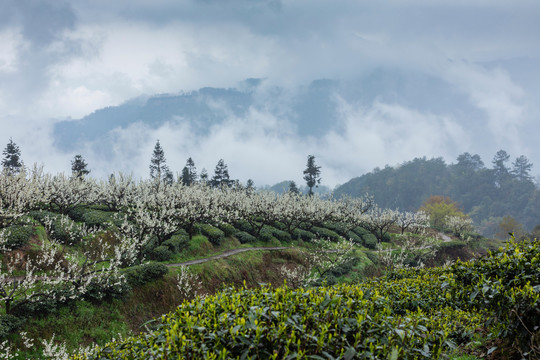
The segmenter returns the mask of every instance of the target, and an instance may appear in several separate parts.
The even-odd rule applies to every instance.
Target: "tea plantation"
[[[475,261],[457,262],[450,266],[426,269],[396,270],[381,278],[359,283],[296,289],[263,287],[256,289],[230,288],[210,296],[183,303],[175,311],[163,316],[157,329],[122,341],[112,342],[85,354],[73,355],[73,359],[288,359],[428,359],[453,358],[477,351],[471,344],[486,348],[483,355],[493,358],[540,359],[540,242],[531,240],[519,242],[511,240],[506,246]]]

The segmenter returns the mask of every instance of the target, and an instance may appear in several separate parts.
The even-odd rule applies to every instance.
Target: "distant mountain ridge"
[[[332,129],[339,129],[340,101],[363,106],[367,106],[377,101],[398,104],[423,111],[446,114],[458,111],[465,122],[469,116],[478,116],[477,111],[469,102],[468,98],[449,84],[438,78],[419,73],[413,73],[390,69],[377,69],[356,79],[347,80],[319,79],[291,91],[280,87],[264,87],[264,79],[248,79],[242,82],[235,88],[218,88],[206,87],[195,91],[156,95],[132,99],[120,105],[100,109],[80,119],[62,121],[55,124],[53,132],[55,147],[67,152],[75,150],[82,143],[97,142],[103,145],[103,141],[111,130],[124,128],[136,123],[141,123],[151,128],[158,128],[169,121],[178,120],[189,121],[195,131],[203,132],[211,125],[220,123],[231,116],[244,117],[251,108],[268,112],[279,118],[286,117],[295,127],[298,135],[320,137]]]

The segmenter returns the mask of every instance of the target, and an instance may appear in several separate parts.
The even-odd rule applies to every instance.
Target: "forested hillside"
[[[385,208],[397,208],[410,211],[418,209],[426,199],[433,195],[447,196],[461,205],[463,211],[471,217],[485,235],[493,235],[504,216],[511,216],[530,230],[540,223],[540,192],[531,174],[532,164],[525,156],[519,156],[511,163],[509,153],[501,149],[493,158],[491,167],[486,166],[479,155],[464,153],[458,156],[456,163],[447,164],[442,158],[417,158],[395,167],[387,166],[383,169],[377,168],[371,172],[351,180],[335,190],[335,196],[361,196],[367,193],[373,196],[376,203]]]

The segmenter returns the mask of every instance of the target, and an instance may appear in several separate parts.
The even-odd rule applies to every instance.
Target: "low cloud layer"
[[[255,107],[244,118],[231,117],[209,129],[205,135],[193,136],[189,119],[173,119],[157,130],[138,123],[110,133],[103,143],[114,139],[113,159],[104,158],[97,144],[80,144],[96,176],[120,170],[147,177],[150,153],[157,138],[161,140],[172,167],[179,172],[188,156],[194,157],[198,168],[212,171],[219,158],[225,158],[232,175],[244,181],[252,177],[257,184],[270,184],[287,178],[300,181],[307,154],[315,154],[323,167],[323,180],[331,187],[378,166],[403,162],[417,156],[444,156],[450,163],[462,151],[479,153],[488,165],[495,151],[503,147],[514,156],[524,154],[540,167],[540,150],[535,144],[535,135],[540,131],[539,117],[540,47],[538,42],[540,3],[533,0],[514,2],[486,0],[433,2],[424,0],[379,2],[348,0],[337,3],[319,0],[246,0],[118,1],[0,0],[0,127],[0,145],[12,138],[21,148],[26,163],[43,163],[49,171],[68,171],[71,155],[53,147],[52,124],[66,118],[78,119],[102,107],[117,105],[137,96],[187,91],[207,86],[231,88],[246,78],[264,78],[267,92],[279,86],[292,96],[314,79],[355,79],[380,68],[398,69],[403,73],[422,73],[448,83],[452,91],[468,99],[467,110],[446,104],[437,110],[385,98],[363,103],[350,99],[340,99],[338,122],[329,132],[317,137],[298,137],[294,115],[287,112],[287,95],[269,111]],[[400,91],[415,92],[415,86]]]

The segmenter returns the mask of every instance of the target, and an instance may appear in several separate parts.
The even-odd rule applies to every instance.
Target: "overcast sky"
[[[118,134],[120,154],[123,147],[141,149],[138,157],[127,159],[115,158],[119,169],[131,168],[136,176],[147,176],[150,153],[157,137],[162,139],[168,160],[179,172],[189,155],[194,158],[199,169],[205,167],[211,172],[220,157],[226,159],[232,175],[243,181],[253,177],[257,186],[291,178],[300,182],[307,154],[315,154],[323,168],[323,183],[332,187],[377,166],[394,165],[417,156],[443,156],[449,163],[464,151],[479,153],[487,165],[498,148],[505,148],[513,157],[524,154],[535,164],[534,173],[540,173],[540,147],[537,140],[540,129],[540,68],[540,2],[536,0],[391,0],[385,1],[331,0],[128,0],[0,0],[0,144],[6,144],[11,136],[20,147],[25,164],[42,163],[48,172],[69,171],[69,163],[75,154],[59,152],[52,144],[51,130],[54,123],[67,118],[78,119],[100,108],[116,105],[137,96],[193,90],[203,87],[233,87],[246,78],[265,78],[265,84],[294,89],[317,79],[354,79],[376,68],[398,68],[404,72],[422,73],[442,79],[464,95],[487,120],[480,124],[466,124],[454,115],[434,114],[395,104],[377,102],[368,107],[344,102],[340,114],[344,132],[333,131],[319,138],[299,138],[287,130],[290,124],[259,111],[252,111],[246,119],[231,119],[210,130],[205,138],[191,139],[183,146],[174,145],[190,131],[186,126],[172,123],[150,132],[138,123]],[[94,153],[83,154],[96,176],[103,176],[112,166]]]

